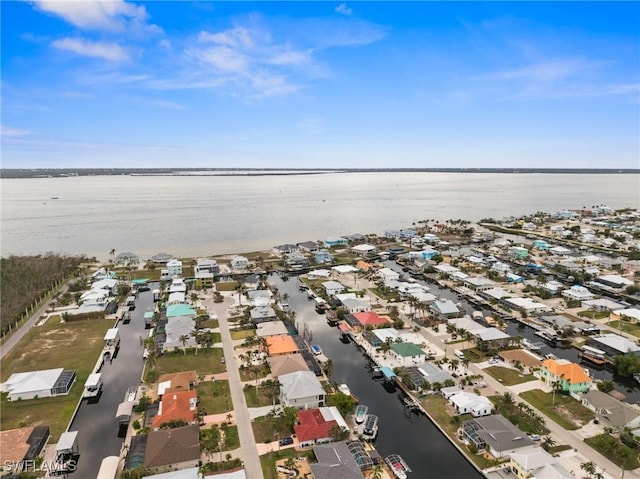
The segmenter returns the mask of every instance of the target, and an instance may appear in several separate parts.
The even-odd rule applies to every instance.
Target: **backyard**
[[[1,381],[5,381],[12,373],[43,369],[44,364],[48,368],[76,369],[76,381],[68,395],[51,398],[46,398],[9,402],[6,394],[2,394],[1,405],[3,430],[26,426],[43,424],[49,426],[54,442],[65,429],[82,395],[84,383],[91,372],[103,348],[104,333],[114,324],[112,320],[99,319],[62,323],[58,320],[48,320],[44,325],[31,328],[29,332],[2,361]]]
[[[536,408],[567,430],[574,430],[579,428],[591,421],[595,417],[594,413],[569,395],[558,393],[555,394],[555,404],[553,393],[546,393],[541,390],[537,389],[521,393],[520,396]]]

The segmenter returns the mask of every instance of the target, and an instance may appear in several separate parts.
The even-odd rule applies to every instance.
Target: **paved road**
[[[246,477],[252,479],[263,479],[263,475],[258,452],[251,424],[251,420],[245,398],[242,384],[239,373],[239,366],[236,361],[234,353],[233,344],[229,329],[229,324],[226,317],[226,309],[233,301],[226,296],[224,303],[215,303],[209,294],[204,303],[209,312],[217,314],[218,318],[223,347],[228,374],[229,384],[240,442],[240,455],[244,462]]]
[[[143,367],[143,347],[140,343],[141,334],[145,339],[149,331],[145,329],[143,316],[147,308],[153,308],[153,298],[150,290],[139,294],[136,304],[136,308],[132,313],[132,321],[128,324],[118,323],[121,339],[121,345],[118,353],[111,363],[107,359],[101,371],[104,384],[102,393],[97,403],[91,403],[83,400],[76,416],[68,430],[78,431],[78,443],[80,455],[77,472],[69,477],[80,479],[96,477],[103,458],[112,455],[119,456],[125,436],[119,437],[119,426],[115,415],[118,405],[123,401],[128,388],[132,386],[139,386]],[[84,387],[81,383],[74,387]]]

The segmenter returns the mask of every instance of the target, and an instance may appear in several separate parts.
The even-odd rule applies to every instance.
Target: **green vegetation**
[[[285,458],[291,458],[299,456],[301,453],[293,448],[287,448],[260,456],[260,460],[264,479],[279,479],[279,476],[276,470],[276,461]]]
[[[138,279],[148,279],[151,281],[159,281],[161,274],[161,269],[144,269],[142,270],[136,270],[124,272],[121,274],[117,273],[117,276],[125,276],[131,278],[131,280]]]
[[[278,398],[272,394],[267,394],[268,388],[258,384],[258,389],[253,385],[245,384],[244,389],[244,393],[247,404],[247,407],[255,407],[268,406],[273,404],[275,399],[275,403],[278,404],[279,402]]]
[[[331,395],[327,395],[326,400],[327,406],[335,406],[343,417],[344,416],[354,413],[356,405],[356,400],[351,396],[346,395],[341,392]]]
[[[232,282],[219,282],[215,283],[215,284],[217,291],[234,291],[238,288],[238,283],[234,281],[230,281]]]
[[[266,365],[245,367],[247,366],[242,365],[239,370],[241,381],[249,381],[264,378],[270,373],[270,368]]]
[[[235,340],[244,339],[248,337],[256,336],[256,330],[254,329],[235,329],[230,331],[231,336],[232,340]]]
[[[397,302],[401,300],[399,293],[395,290],[389,288],[379,287],[371,288],[370,291],[380,298],[386,301],[393,302]]]
[[[242,468],[242,459],[237,458],[219,462],[208,462],[201,466],[200,470],[205,476],[210,472],[215,472],[232,471],[237,470]]]
[[[635,373],[640,372],[640,357],[631,355],[618,355],[614,357],[614,365],[616,369],[616,373],[620,376],[625,377],[630,377]]]
[[[252,426],[256,443],[267,443],[287,437],[291,435],[293,431],[284,415],[276,417],[270,412],[268,415],[259,417],[252,422]]]
[[[581,311],[577,312],[578,316],[590,319],[603,319],[608,317],[609,316],[609,312],[605,311],[597,311],[583,310],[585,311]]]
[[[205,415],[218,414],[229,411],[233,409],[229,387],[229,382],[226,380],[217,380],[215,381],[209,381],[201,382],[197,385],[198,401],[199,410]]]
[[[611,327],[631,334],[635,336],[640,337],[640,324],[628,322],[629,321],[611,321],[607,323]]]
[[[45,255],[29,256],[11,256],[0,259],[0,289],[2,293],[2,300],[0,304],[0,325],[3,333],[8,331],[9,325],[13,325],[18,322],[26,311],[30,314],[47,301],[61,282],[72,274],[76,275],[79,280],[81,276],[80,264],[87,258],[79,256],[62,256],[55,254],[49,253]]]
[[[158,375],[185,371],[194,370],[200,375],[204,375],[220,373],[225,371],[225,365],[220,361],[224,354],[222,348],[206,348],[199,349],[197,355],[193,349],[187,349],[186,356],[181,349],[172,352],[163,354],[155,359],[153,366],[146,369],[145,374],[145,380],[149,381],[149,375]]]
[[[33,327],[30,331],[2,361],[2,372],[0,380],[4,381],[13,373],[43,369],[59,367],[76,370],[77,378],[68,395],[50,398],[44,398],[9,402],[6,394],[1,394],[2,430],[40,424],[49,424],[53,442],[65,430],[78,402],[82,395],[84,383],[91,372],[103,348],[104,333],[112,326],[113,322],[109,320],[93,320],[64,323],[47,321],[43,326]]]
[[[520,428],[523,432],[542,435],[548,434],[549,430],[546,428],[544,418],[536,414],[528,404],[520,402],[516,404],[512,395],[508,392],[501,395],[488,397],[496,406],[494,413],[503,415],[511,422]]]
[[[575,430],[594,419],[594,413],[570,396],[560,393],[555,393],[555,404],[554,402],[553,393],[547,393],[537,389],[521,393],[520,396],[535,407],[564,428],[570,430]]]
[[[638,450],[627,446],[621,443],[619,439],[607,433],[604,433],[593,437],[585,439],[585,442],[614,463],[619,465],[626,470],[631,470],[640,467],[640,463],[638,460]]]
[[[218,320],[213,319],[209,319],[204,321],[203,321],[197,325],[201,328],[215,329],[219,328],[219,324]]]
[[[536,378],[532,374],[522,375],[518,370],[497,366],[491,366],[484,369],[483,371],[489,373],[493,377],[506,386],[510,386],[523,383],[534,380]]]

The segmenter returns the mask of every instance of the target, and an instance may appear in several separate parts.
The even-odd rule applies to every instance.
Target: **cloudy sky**
[[[498,2],[494,3],[434,2],[201,2],[175,1],[139,2],[116,0],[105,2],[40,0],[1,2],[2,39],[2,167],[347,167],[581,167],[640,168],[640,2]]]

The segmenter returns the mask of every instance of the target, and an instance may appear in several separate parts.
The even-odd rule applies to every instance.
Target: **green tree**
[[[596,474],[596,466],[594,462],[592,461],[587,461],[589,462],[582,463],[579,467],[583,470],[591,477]]]
[[[188,341],[190,336],[185,334],[184,334],[179,337],[179,341],[182,343],[184,355],[186,356],[186,345]]]
[[[332,396],[332,402],[333,404],[343,416],[345,416],[353,413],[355,409],[356,403],[355,399],[351,396],[346,395],[341,392],[339,392]]]

